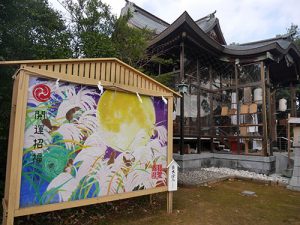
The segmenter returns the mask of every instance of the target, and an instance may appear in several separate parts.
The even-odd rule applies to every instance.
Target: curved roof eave
[[[150,42],[148,46],[148,48],[159,43],[169,36],[173,32],[186,24],[202,39],[209,45],[215,49],[217,51],[223,52],[222,51],[224,47],[220,44],[214,40],[209,37],[194,21],[186,11],[166,29],[157,36],[152,40]]]
[[[273,52],[279,55],[283,55],[287,54],[291,49],[296,53],[300,60],[300,52],[294,44],[290,43],[286,48],[282,48],[275,39],[274,42],[270,43],[263,44],[259,46],[254,46],[251,49],[251,43],[248,45],[238,45],[234,47],[232,45],[231,47],[224,45],[219,44],[219,43],[208,36],[196,23],[190,16],[186,11],[166,29],[157,36],[149,43],[148,48],[149,48],[160,43],[165,39],[169,37],[175,31],[181,28],[188,34],[197,38],[192,38],[198,42],[203,45],[203,40],[207,45],[205,46],[217,53],[221,56],[226,56],[234,58],[252,56],[265,54],[267,52]]]
[[[239,56],[255,55],[261,53],[262,53],[276,49],[278,49],[280,53],[281,52],[284,50],[276,43],[272,43],[263,46],[251,48],[241,49],[243,48],[239,49],[238,50],[239,46],[237,46],[237,49],[233,49],[227,46],[224,46],[224,50],[223,53],[228,55]]]
[[[270,51],[275,51],[279,54],[285,55],[286,54],[291,50],[293,50],[297,55],[300,59],[300,53],[296,46],[292,43],[291,42],[287,48],[283,48],[276,42],[273,43],[270,43],[263,46],[253,48],[241,49],[232,49],[225,46],[223,47],[225,47],[223,52],[228,55],[237,56],[247,56],[261,54]]]

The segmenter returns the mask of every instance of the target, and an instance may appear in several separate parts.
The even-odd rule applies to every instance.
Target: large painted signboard
[[[165,186],[167,182],[167,146],[168,134],[167,129],[168,107],[160,97],[141,96],[142,103],[135,94],[110,90],[106,90],[102,93],[95,87],[73,84],[65,82],[56,83],[55,81],[31,76],[29,82],[22,164],[20,203],[21,208],[37,205],[43,205],[118,194]]]

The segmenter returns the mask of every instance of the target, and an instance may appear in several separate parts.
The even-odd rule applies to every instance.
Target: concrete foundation
[[[295,155],[294,160],[294,166],[293,175],[290,181],[288,186],[287,187],[288,189],[300,191],[300,147],[295,147],[294,150]]]
[[[246,170],[258,173],[269,174],[275,172],[275,167],[276,157],[274,156],[264,157],[260,156],[240,155],[213,153],[189,154],[182,155],[174,153],[173,157],[180,166],[179,170],[182,171],[195,170],[208,167],[224,167],[228,168]]]
[[[291,157],[289,161],[288,157],[288,153],[286,152],[275,152],[273,153],[276,158],[276,172],[277,174],[281,174],[286,177],[291,178],[292,176],[293,169],[294,163],[294,154],[295,153],[291,152]]]

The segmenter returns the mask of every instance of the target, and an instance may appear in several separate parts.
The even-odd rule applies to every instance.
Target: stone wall
[[[185,155],[173,154],[174,158],[179,165],[180,166],[179,170],[182,171],[194,170],[198,170],[202,168],[213,167],[224,167],[234,169],[246,170],[258,173],[269,174],[275,172],[275,167],[276,157],[274,156],[264,157],[260,156],[240,155],[225,154],[213,153],[202,153],[200,154],[187,154]]]

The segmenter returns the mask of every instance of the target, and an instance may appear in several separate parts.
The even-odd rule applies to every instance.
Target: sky
[[[140,7],[169,23],[173,22],[186,10],[194,20],[201,18],[215,11],[217,11],[215,15],[218,19],[224,36],[227,43],[242,43],[255,41],[274,37],[279,34],[285,34],[287,29],[292,23],[300,26],[300,0],[162,0],[130,0]],[[112,13],[119,16],[121,9],[126,4],[125,0],[101,0],[110,5]],[[58,3],[63,0],[48,0],[53,7],[59,10],[64,11],[63,7]]]

